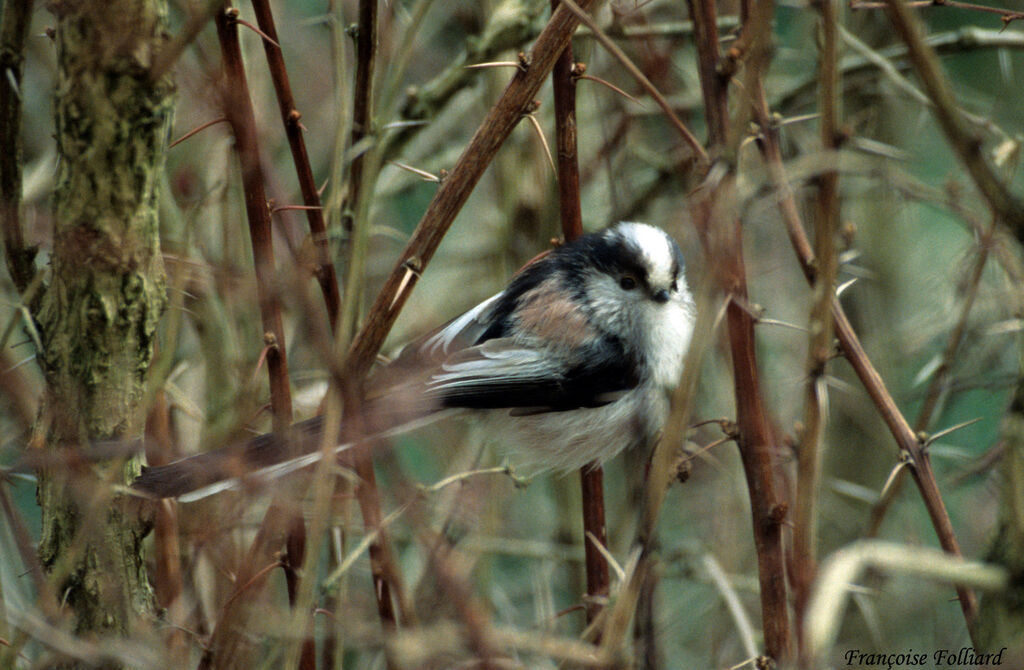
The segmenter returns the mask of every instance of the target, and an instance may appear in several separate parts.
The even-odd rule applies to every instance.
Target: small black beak
[[[665,303],[669,301],[670,295],[669,291],[665,289],[660,289],[652,292],[652,298],[655,302],[660,303]]]

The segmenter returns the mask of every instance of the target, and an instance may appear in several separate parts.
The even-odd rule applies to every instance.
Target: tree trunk
[[[139,437],[144,425],[146,380],[157,324],[165,303],[163,266],[159,248],[157,211],[158,189],[173,109],[170,81],[150,81],[149,70],[155,55],[166,39],[166,6],[163,0],[107,0],[50,3],[56,18],[58,81],[55,96],[56,138],[59,155],[51,275],[34,314],[43,345],[38,357],[48,386],[35,438],[51,450],[62,449],[58,462],[40,473],[37,495],[42,511],[41,560],[56,578],[62,602],[73,610],[76,633],[122,634],[153,615],[154,604],[139,546],[145,531],[142,522],[117,502],[115,486],[127,484],[138,472],[138,457],[124,457],[94,465],[75,457],[75,450],[96,441]]]

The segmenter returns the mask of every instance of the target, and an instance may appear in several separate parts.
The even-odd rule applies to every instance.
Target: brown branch
[[[552,69],[560,215],[563,238],[568,241],[578,238],[583,233],[579,186],[580,182],[577,150],[576,90],[577,70],[570,42],[562,52]],[[600,599],[609,594],[610,577],[607,562],[597,546],[586,538],[591,535],[603,546],[607,546],[603,484],[603,468],[595,461],[580,470],[587,592],[585,600],[586,622],[591,624],[601,610]],[[552,0],[552,12],[557,10],[560,0]]]
[[[285,337],[279,300],[275,286],[271,220],[265,192],[265,182],[260,158],[255,118],[241,54],[236,21],[237,9],[228,8],[216,15],[215,20],[224,66],[223,89],[225,112],[235,138],[249,224],[264,340],[270,346],[267,356],[271,403],[275,431],[281,431],[291,424],[292,417],[291,398],[285,349]]]
[[[278,38],[271,8],[268,0],[252,0],[253,6],[259,26],[275,43],[264,41],[265,52],[279,107],[296,171],[300,189],[306,209],[308,223],[315,254],[315,274],[323,293],[329,320],[333,329],[339,324],[340,300],[338,282],[330,253],[327,231],[320,198],[307,151],[301,124],[301,114],[296,108],[281,48],[276,45]]]
[[[694,23],[694,39],[699,57],[697,64],[701,87],[704,93],[705,117],[708,128],[708,145],[719,150],[725,143],[728,117],[727,102],[727,82],[718,74],[719,54],[719,40],[717,11],[715,3],[710,0],[686,0],[690,15]]]
[[[373,119],[373,79],[377,48],[377,2],[373,0],[360,0],[359,5],[358,27],[355,35],[356,63],[350,141],[349,147],[354,147],[371,134],[371,127]],[[362,186],[367,152],[361,152],[352,159],[349,169],[347,192],[342,205],[342,223],[348,233],[352,231],[356,214],[356,206]]]
[[[255,120],[240,48],[236,18],[238,9],[226,7],[214,17],[223,60],[225,112],[235,137],[252,245],[261,318],[267,350],[267,363],[275,433],[282,432],[292,423],[292,409],[280,302],[275,284],[270,210],[265,193],[264,177],[260,159]],[[293,535],[293,521],[297,512],[286,508],[280,497],[275,497],[263,519],[259,530],[238,573],[238,583],[243,585],[234,592],[224,608],[212,634],[210,652],[203,658],[204,668],[215,662],[218,667],[245,667],[251,663],[252,648],[244,633],[246,620],[251,614],[249,610],[250,588],[260,591],[266,583],[266,567],[253,574],[254,566],[276,567],[282,564],[277,555],[287,536]],[[294,549],[294,538],[287,549]]]
[[[840,211],[836,149],[840,146],[840,82],[838,62],[838,0],[820,0],[817,5],[821,18],[820,84],[821,140],[824,155],[831,156],[831,166],[819,176],[814,225],[817,266],[813,288],[814,294],[810,317],[807,369],[808,373],[805,396],[803,430],[800,436],[793,538],[793,583],[796,632],[801,658],[805,655],[801,644],[805,613],[816,571],[818,494],[821,474],[821,452],[826,422],[825,374],[827,362],[832,358],[833,340],[831,298],[834,294],[838,264],[835,242],[839,226]]]
[[[21,221],[22,174],[21,170],[22,150],[22,86],[24,66],[24,49],[33,7],[33,0],[8,0],[4,4],[0,18],[0,147],[4,147],[0,154],[0,226],[2,230],[6,263],[15,286],[19,292],[25,292],[35,273],[34,261],[37,249],[25,245]]]
[[[433,255],[450,225],[498,150],[529,108],[557,58],[568,43],[578,21],[565,7],[558,7],[537,40],[528,58],[526,69],[516,72],[499,100],[490,110],[451,172],[442,183],[370,309],[363,327],[353,340],[341,370],[340,379],[346,418],[358,414],[359,389],[384,340],[422,271]],[[373,507],[360,500],[365,527],[380,523],[379,508],[375,517]],[[372,482],[373,470],[371,466],[358,473],[364,482]],[[386,566],[387,562],[371,554],[371,564]],[[378,598],[378,607],[391,607],[390,600]],[[358,487],[357,492],[366,492],[368,485]],[[596,0],[589,0],[585,5],[590,6]]]
[[[580,197],[580,179],[577,152],[576,85],[579,69],[574,61],[571,43],[565,47],[552,69],[560,213],[562,233],[566,242],[578,237],[583,233]],[[586,621],[592,623],[601,610],[600,599],[609,593],[610,577],[607,562],[597,546],[586,539],[590,534],[603,546],[607,547],[607,538],[603,486],[603,471],[600,463],[593,462],[580,470],[587,593],[585,600]],[[557,11],[560,0],[552,0],[552,11]]]
[[[997,174],[982,149],[982,140],[965,122],[955,98],[934,51],[927,43],[919,20],[901,0],[886,0],[891,21],[907,46],[910,59],[930,99],[934,105],[933,110],[950,146],[964,165],[978,189],[1002,223],[1010,228],[1019,240],[1024,240],[1024,203]]]
[[[775,439],[761,392],[754,331],[755,319],[749,310],[741,221],[736,211],[735,168],[727,164],[694,195],[694,218],[710,263],[716,270],[716,283],[728,298],[726,317],[739,431],[737,441],[747,483],[752,515],[754,547],[757,556],[765,653],[777,662],[790,657],[791,640],[782,533],[788,505],[776,493]],[[731,121],[727,115],[727,85],[720,72],[725,63],[718,53],[715,6],[706,0],[691,0],[690,5],[695,24],[699,72],[705,101],[711,155],[733,156],[739,143],[749,110],[745,99],[737,107],[737,118]],[[772,2],[743,6],[743,49],[729,53],[734,67],[741,53],[745,58],[744,97],[763,88],[762,77],[768,66]]]

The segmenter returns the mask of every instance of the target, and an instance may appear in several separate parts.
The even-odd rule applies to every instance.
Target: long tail
[[[239,444],[234,444],[185,458],[162,466],[144,467],[142,473],[132,484],[132,488],[144,495],[156,498],[176,498],[182,502],[191,502],[228,490],[261,487],[280,477],[315,464],[322,458],[323,417],[316,417],[295,424],[283,433],[268,433]],[[386,438],[411,431],[449,415],[450,411],[435,411],[401,422],[389,429],[372,433],[372,438]],[[353,447],[355,443],[345,442],[335,446],[332,453],[337,454]]]
[[[284,434],[270,433],[261,435],[242,443],[229,445],[218,449],[188,457],[162,466],[144,467],[142,473],[132,484],[132,488],[146,495],[159,498],[178,498],[183,501],[196,500],[230,488],[236,488],[246,483],[257,484],[271,476],[279,476],[285,472],[274,472],[274,468],[318,454],[323,431],[323,417],[317,417],[292,425]],[[305,465],[298,465],[287,470],[292,471]]]

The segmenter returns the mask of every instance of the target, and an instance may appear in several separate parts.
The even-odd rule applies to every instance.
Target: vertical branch
[[[805,610],[816,569],[817,529],[817,501],[827,406],[825,374],[827,361],[831,358],[833,330],[832,325],[831,298],[834,293],[837,269],[835,237],[839,225],[838,172],[835,168],[839,143],[840,110],[838,56],[838,0],[820,0],[818,7],[821,14],[820,94],[822,155],[831,168],[819,175],[815,217],[815,250],[816,268],[810,317],[807,367],[808,377],[805,396],[803,431],[799,443],[793,542],[795,615],[798,641],[802,639]]]
[[[377,0],[360,0],[359,5],[357,33],[355,37],[356,47],[356,66],[350,147],[354,147],[370,134],[373,117],[373,82],[376,59],[377,43]],[[358,199],[363,180],[365,163],[365,152],[360,152],[353,158],[349,172],[347,202],[349,210],[346,215],[349,219],[346,228],[351,229],[353,223],[351,219],[354,214],[353,204]]]
[[[382,515],[371,450],[367,444],[353,451],[351,465],[359,480],[356,493],[362,515],[365,532],[378,534],[369,549],[374,592],[379,617],[386,628],[393,628],[397,620],[392,593],[402,597],[398,570],[386,535],[381,527]],[[367,177],[369,151],[357,151],[349,167],[346,196],[342,208],[342,224],[351,235],[345,291],[345,310],[339,335],[346,342],[355,326],[362,302],[359,298],[362,291],[369,226],[368,216],[371,185]],[[377,0],[360,0],[356,33],[356,68],[354,84],[350,149],[370,138],[373,120],[374,74],[377,45]],[[348,440],[362,438],[359,384],[343,378],[342,387],[344,432]]]
[[[232,128],[239,160],[253,252],[260,311],[265,342],[268,346],[267,359],[271,402],[275,431],[282,431],[292,422],[291,396],[285,348],[285,340],[279,298],[274,277],[274,261],[270,212],[267,203],[254,115],[240,48],[236,19],[239,10],[227,7],[214,17],[223,57],[225,114]]]
[[[326,226],[320,198],[305,144],[300,113],[295,104],[271,8],[268,0],[252,0],[259,28],[277,44],[265,39],[263,43],[283,122],[291,151],[306,212],[315,253],[315,275],[321,287],[332,328],[337,328],[340,308],[340,297],[337,279],[329,248]]]
[[[574,62],[573,52],[571,42],[563,51],[554,64],[552,71],[552,79],[554,99],[559,198],[562,232],[567,242],[580,236],[583,231],[579,188],[580,180],[577,150],[576,91],[576,66]],[[560,0],[552,0],[552,9],[556,11]]]
[[[712,0],[686,0],[694,28],[694,39],[698,54],[698,71],[702,89],[705,109],[705,117],[708,129],[708,145],[719,151],[725,145],[728,124],[727,93],[727,81],[720,76],[718,71],[719,57],[718,47],[719,41],[716,3]]]
[[[301,122],[301,114],[296,108],[269,0],[253,0],[253,6],[259,27],[269,39],[262,39],[267,60],[296,171],[311,234],[315,266],[314,272],[324,297],[329,323],[333,330],[339,326],[340,297],[337,279],[329,248],[326,226],[320,198],[307,152]],[[299,573],[305,558],[306,530],[302,515],[294,516],[288,525],[285,556],[283,563],[288,589],[289,602],[293,609],[298,606]],[[303,641],[299,668],[314,667],[315,646],[312,637],[307,635]]]
[[[354,152],[349,168],[346,191],[342,204],[341,218],[343,230],[349,235],[344,301],[345,311],[342,318],[341,337],[347,339],[353,335],[363,303],[362,297],[366,250],[368,240],[369,186],[367,182],[369,150],[357,148],[360,144],[371,140],[374,90],[373,86],[377,41],[377,0],[360,0],[356,33],[356,67],[353,95],[351,129],[348,150]]]
[[[271,218],[266,196],[254,115],[241,53],[236,19],[239,10],[227,6],[214,17],[223,60],[225,113],[235,138],[249,225],[261,318],[267,350],[267,362],[275,432],[284,432],[293,420],[280,300],[274,276]],[[277,496],[272,502],[239,570],[236,589],[225,605],[211,637],[209,648],[199,667],[239,668],[251,666],[253,647],[245,631],[247,618],[252,615],[251,600],[265,588],[268,573],[274,568],[287,565],[277,554],[290,532],[295,513]],[[295,549],[290,543],[287,550]]]
[[[726,164],[727,170],[714,181],[706,183],[695,199],[695,221],[702,234],[711,263],[717,268],[719,286],[729,298],[726,317],[739,431],[738,442],[750,499],[755,550],[757,555],[765,652],[777,662],[789,656],[791,640],[782,538],[782,524],[786,515],[786,503],[779,500],[775,485],[775,437],[770,427],[760,387],[754,329],[755,319],[749,310],[741,222],[737,214],[734,167]],[[711,155],[734,155],[735,148],[725,144],[730,138],[736,144],[741,138],[740,132],[730,132],[730,122],[727,116],[727,84],[719,75],[720,66],[713,4],[704,0],[692,0],[691,4],[697,41],[698,63],[705,101]],[[747,60],[744,90],[750,93],[761,85],[766,62],[773,3],[765,1],[745,10],[744,39]],[[749,114],[745,104],[737,112],[742,120]]]
[[[571,43],[565,47],[552,69],[560,215],[563,238],[568,241],[578,238],[583,232],[579,187],[580,181],[577,150],[576,93],[576,67]],[[607,535],[603,489],[603,468],[595,461],[580,470],[587,593],[585,607],[587,624],[591,623],[603,607],[597,599],[608,596],[610,577],[607,562],[596,543],[607,547]],[[552,0],[552,11],[558,10],[559,0]]]
[[[24,65],[24,48],[33,7],[33,0],[9,0],[4,3],[0,20],[0,147],[5,147],[0,153],[0,226],[2,230],[6,263],[15,286],[21,293],[27,288],[34,274],[35,249],[25,246],[20,214],[22,185],[21,161],[22,157],[21,129],[22,125],[22,85]]]

